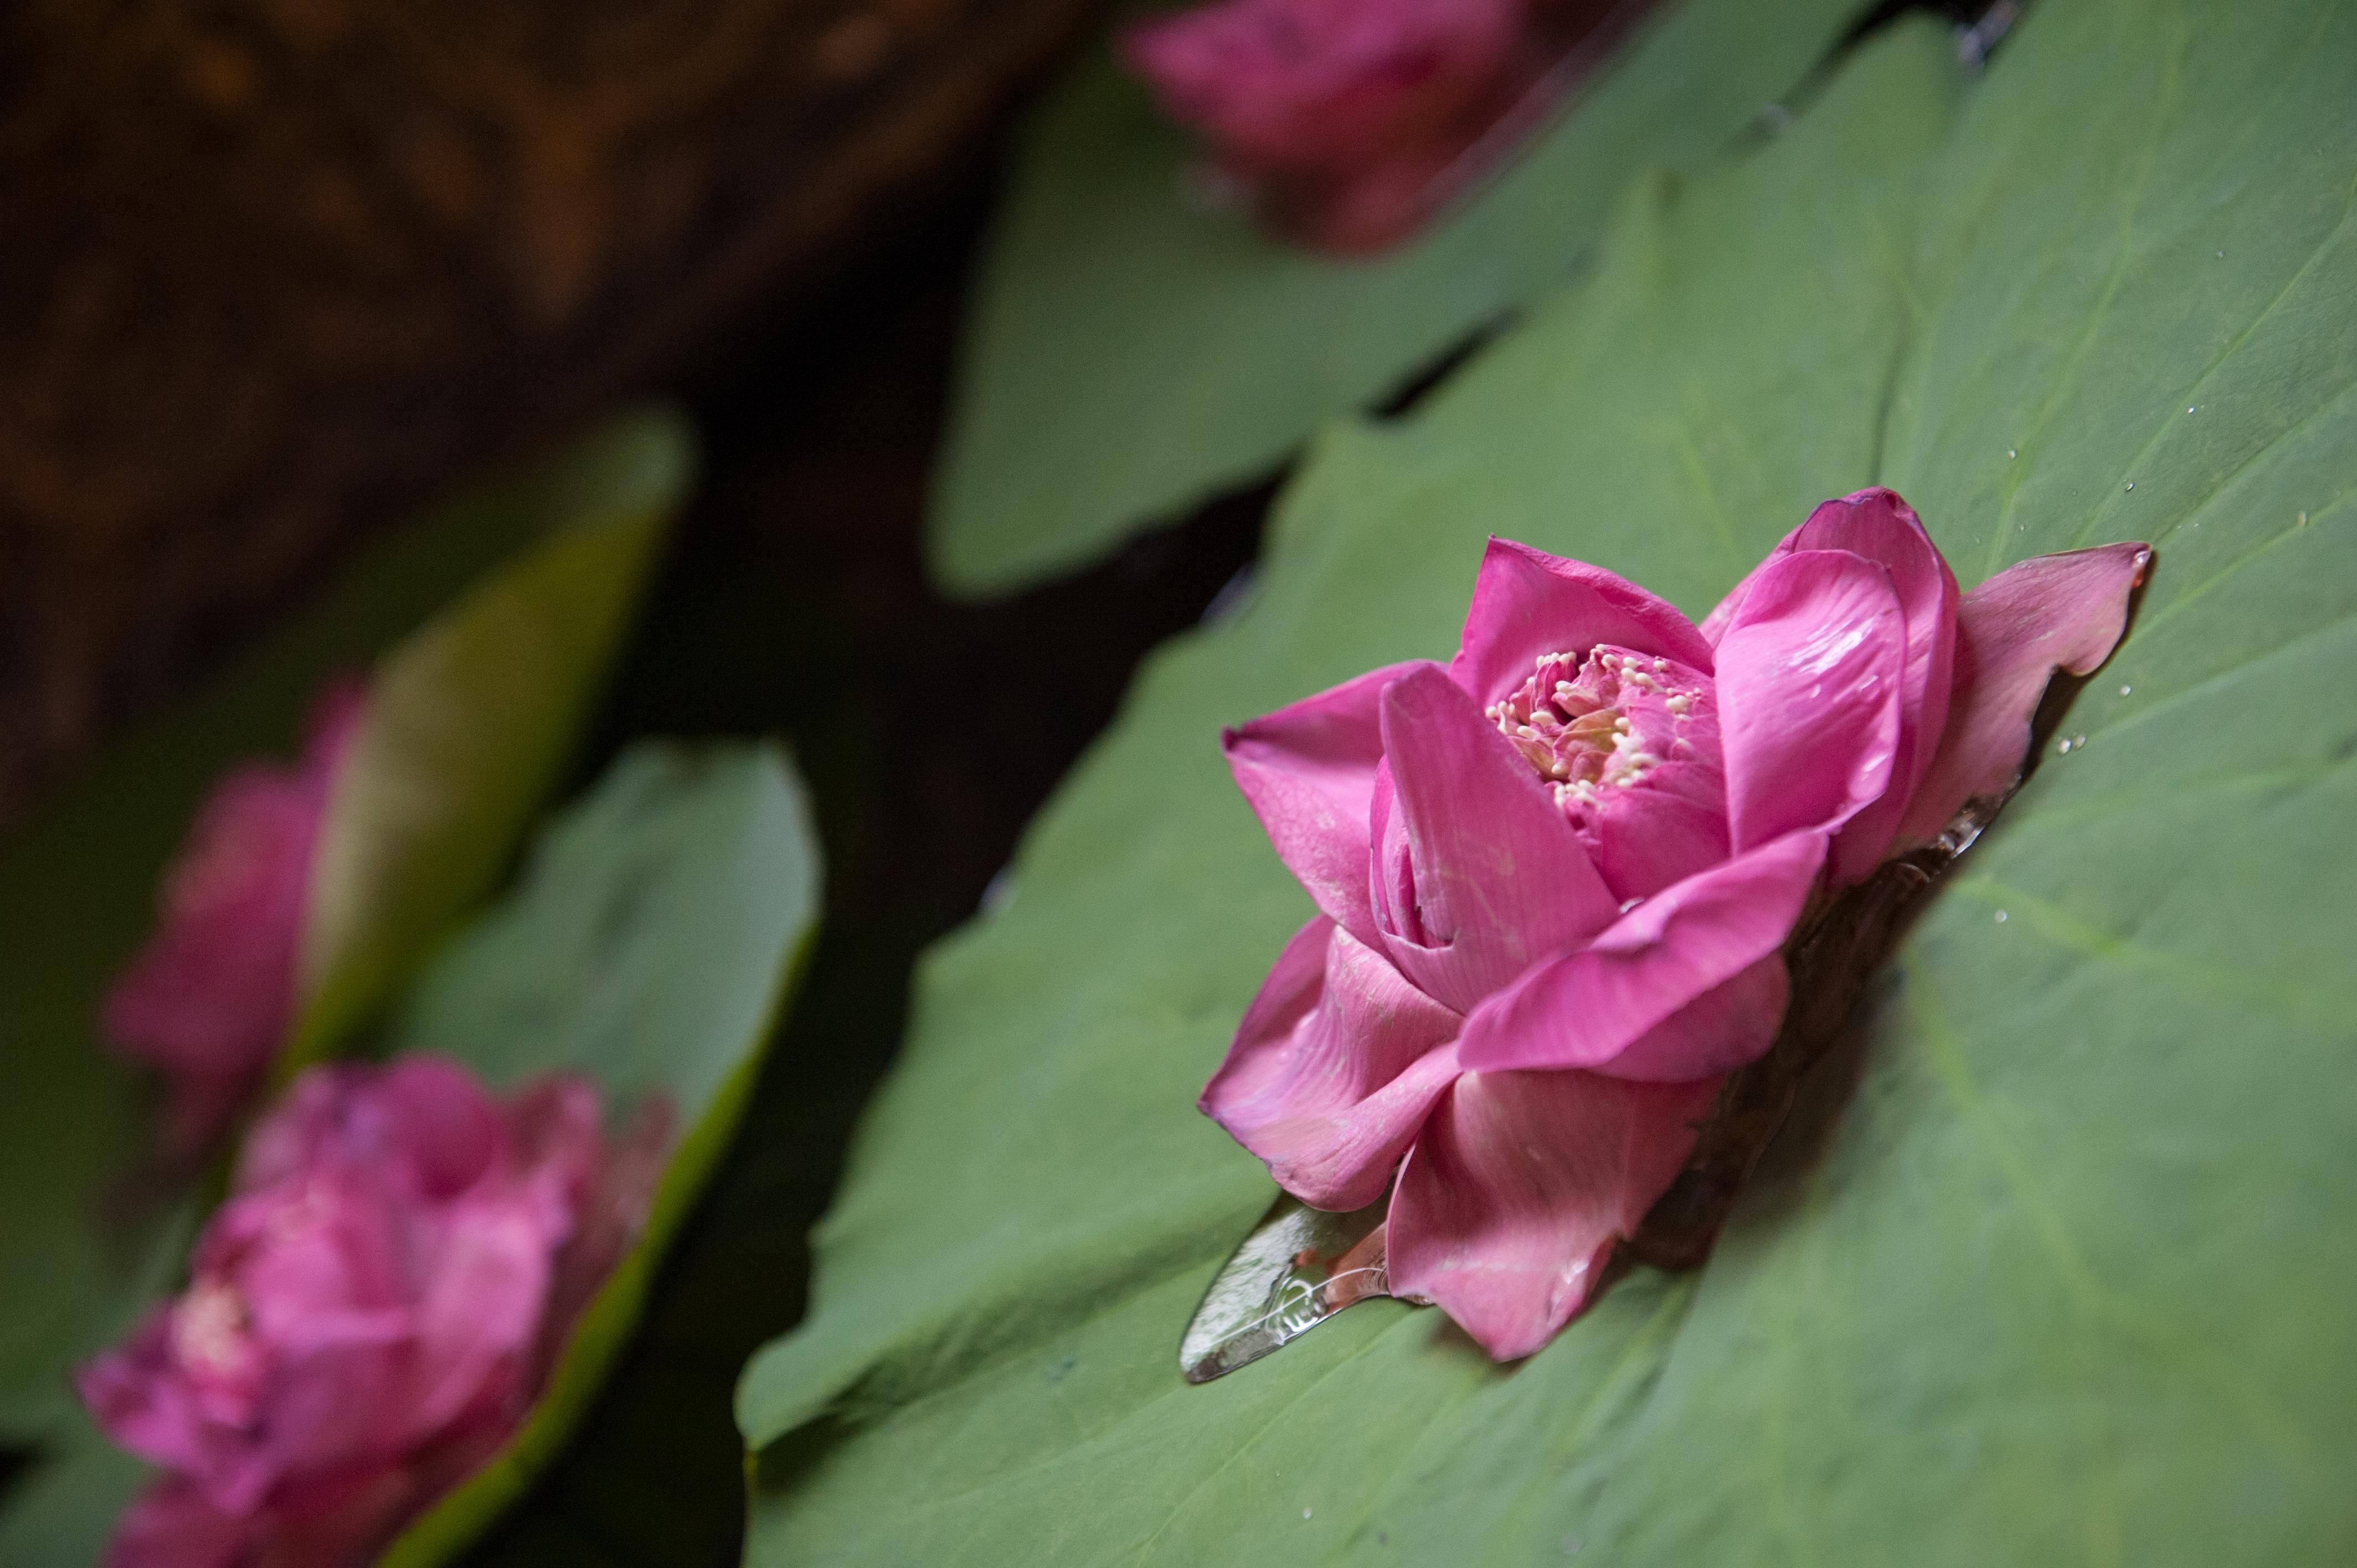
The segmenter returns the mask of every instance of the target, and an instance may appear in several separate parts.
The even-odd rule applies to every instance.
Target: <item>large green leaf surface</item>
[[[220,771],[243,757],[293,755],[315,690],[330,676],[374,668],[378,698],[325,830],[347,870],[373,871],[392,846],[382,812],[349,788],[364,770],[406,779],[412,800],[436,800],[444,832],[411,834],[404,848],[418,868],[393,897],[356,905],[308,952],[336,1009],[332,1029],[319,1006],[307,1011],[307,1050],[333,1048],[397,977],[387,955],[413,958],[449,929],[511,858],[527,811],[554,780],[565,734],[593,695],[669,509],[680,499],[691,465],[688,437],[676,417],[659,413],[624,417],[546,465],[476,490],[365,550],[321,599],[233,668],[216,686],[108,749],[81,778],[0,842],[0,1189],[11,1195],[0,1228],[0,1441],[71,1455],[94,1442],[70,1397],[69,1368],[122,1332],[139,1305],[170,1284],[196,1215],[196,1194],[148,1178],[150,1085],[102,1047],[94,1026],[101,995],[155,919],[156,879]],[[66,1495],[79,1482],[35,1471],[8,1494],[7,1508]],[[410,744],[429,709],[468,739],[436,750]],[[462,587],[511,556],[518,557],[440,619],[414,629]],[[8,1556],[18,1535],[12,1512],[0,1529],[1,1558],[49,1563],[54,1552]],[[450,658],[454,647],[515,657]],[[81,1474],[120,1473],[95,1462]]]
[[[1017,159],[1012,188],[980,274],[951,432],[933,497],[931,551],[936,575],[955,592],[996,593],[1080,565],[1210,495],[1269,472],[1323,421],[1376,402],[1478,328],[1562,284],[1587,254],[1616,197],[1640,170],[1702,165],[1723,154],[1770,102],[1799,86],[1862,6],[1855,0],[1670,0],[1615,51],[1566,112],[1488,188],[1406,249],[1378,260],[1330,261],[1261,236],[1241,214],[1211,210],[1187,194],[1186,166],[1199,151],[1098,43],[1037,113]]]
[[[802,787],[775,746],[732,746],[696,752],[649,742],[623,754],[594,795],[545,831],[520,887],[436,960],[393,1026],[391,1049],[440,1051],[467,1063],[497,1087],[554,1069],[579,1072],[596,1081],[616,1122],[653,1095],[674,1119],[673,1144],[642,1235],[583,1315],[529,1423],[492,1461],[413,1525],[382,1561],[409,1568],[442,1562],[469,1541],[558,1452],[637,1320],[658,1260],[734,1133],[765,1047],[818,919],[820,876],[816,840]]]
[[[1157,657],[1118,723],[1030,832],[1005,908],[936,950],[922,971],[906,1056],[868,1118],[821,1245],[812,1317],[748,1367],[737,1412],[757,1458],[751,1563],[1597,1562],[1635,1563],[2330,1563],[2357,1559],[2357,865],[2344,832],[2357,801],[2357,13],[2331,5],[2043,0],[1980,79],[1964,77],[1938,29],[1902,24],[1861,47],[1785,135],[1706,180],[1650,182],[1617,212],[1596,270],[1466,367],[1409,421],[1329,429],[1282,502],[1253,607]],[[2131,639],[2069,713],[2067,736],[1917,926],[1703,1270],[1677,1278],[1639,1270],[1535,1358],[1498,1369],[1437,1313],[1373,1303],[1211,1385],[1183,1384],[1174,1350],[1200,1291],[1269,1197],[1265,1175],[1190,1105],[1279,944],[1308,910],[1223,774],[1217,729],[1387,660],[1448,652],[1486,532],[1604,563],[1700,613],[1818,499],[1879,479],[1914,500],[1967,585],[2025,555],[2125,538],[2152,541],[2158,561]]]

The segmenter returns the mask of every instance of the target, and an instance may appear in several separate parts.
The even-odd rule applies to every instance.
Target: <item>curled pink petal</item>
[[[1703,992],[1642,1034],[1597,1070],[1608,1076],[1634,1081],[1675,1082],[1690,1080],[1702,1074],[1718,1076],[1756,1060],[1775,1043],[1792,996],[1790,972],[1781,951],[1770,951],[1730,977]]]
[[[520,1381],[541,1326],[556,1253],[571,1232],[571,1216],[511,1191],[462,1197],[454,1204],[437,1268],[417,1294],[412,1313],[414,1355],[396,1401],[410,1443],[425,1441],[489,1392],[502,1400]]]
[[[1692,1015],[1685,1029],[1659,1035],[1654,1032],[1704,995],[1775,958],[1816,884],[1826,851],[1825,834],[1805,831],[1787,835],[1686,880],[1631,910],[1587,947],[1533,968],[1510,989],[1489,1000],[1468,1019],[1458,1053],[1468,1070],[1585,1068],[1628,1078],[1666,1081],[1717,1075],[1750,1058],[1770,1043],[1782,1011],[1782,993],[1755,980],[1746,993],[1752,1002],[1774,1001],[1774,1012],[1734,1034],[1696,1027],[1712,1020],[1707,1010]],[[1644,1050],[1623,1059],[1641,1042]]]
[[[1450,1047],[1460,1019],[1408,983],[1384,957],[1322,917],[1298,933],[1243,1022],[1227,1060],[1201,1096],[1200,1108],[1267,1165],[1281,1186],[1313,1206],[1345,1211],[1379,1198],[1428,1108],[1458,1071]]]
[[[1845,551],[1805,551],[1775,557],[1757,575],[1716,650],[1719,725],[1725,760],[1731,848],[1737,854],[1796,830],[1837,830],[1889,789],[1901,726],[1907,648],[1905,618],[1887,568]]]
[[[1320,909],[1368,943],[1378,940],[1369,899],[1369,813],[1374,771],[1383,756],[1378,707],[1382,689],[1417,665],[1387,666],[1224,733],[1223,746],[1235,782],[1261,821],[1282,861],[1302,883]]]
[[[1576,1072],[1468,1072],[1436,1109],[1403,1167],[1387,1219],[1388,1271],[1394,1294],[1436,1303],[1501,1361],[1533,1354],[1587,1303],[1615,1243],[1631,1233],[1682,1166],[1717,1091],[1717,1080],[1678,1084],[1640,1083]]]
[[[167,1465],[200,1450],[209,1415],[233,1415],[236,1408],[211,1398],[203,1377],[173,1378],[173,1313],[168,1307],[151,1310],[125,1341],[78,1370],[77,1391],[94,1422],[124,1449],[152,1462]]]
[[[1583,653],[1596,645],[1609,644],[1648,656],[1663,655],[1707,674],[1713,668],[1713,648],[1675,607],[1610,572],[1495,537],[1490,541],[1477,580],[1459,651],[1449,667],[1451,676],[1484,706],[1507,697],[1529,677],[1540,659],[1557,652]]]
[[[1789,542],[1797,550],[1846,550],[1888,568],[1906,618],[1908,651],[1900,739],[1889,788],[1841,829],[1834,846],[1831,875],[1837,886],[1863,880],[1886,854],[1910,798],[1929,770],[1949,713],[1960,598],[1956,580],[1911,508],[1889,489],[1874,488],[1820,506]]]
[[[1387,813],[1405,835],[1414,889],[1414,928],[1386,930],[1386,950],[1417,986],[1456,1011],[1466,1012],[1534,962],[1608,925],[1618,908],[1571,827],[1536,776],[1463,691],[1437,667],[1415,670],[1385,688],[1382,703],[1383,736],[1394,793]]]
[[[2026,560],[1986,581],[1962,599],[1954,699],[1941,745],[1897,832],[1900,844],[1929,843],[1975,798],[1999,799],[2016,785],[2028,760],[2032,718],[2054,672],[2087,675],[2106,660],[2125,632],[2129,605],[2151,562],[2151,548],[2134,542]]]
[[[1908,648],[1900,729],[1889,787],[1843,827],[1835,840],[1832,875],[1837,886],[1862,880],[1887,852],[1908,804],[1930,769],[1938,739],[1945,728],[1953,680],[1959,595],[1953,575],[1915,513],[1894,491],[1878,486],[1821,505],[1713,610],[1701,629],[1716,648],[1760,575],[1770,564],[1798,551],[1847,551],[1887,568],[1906,618]]]

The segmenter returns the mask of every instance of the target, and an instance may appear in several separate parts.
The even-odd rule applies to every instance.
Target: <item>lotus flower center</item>
[[[261,1351],[250,1336],[251,1316],[243,1293],[223,1280],[201,1278],[172,1311],[170,1328],[172,1351],[215,1415],[237,1419],[248,1414],[261,1379]]]
[[[1676,660],[1600,644],[1586,653],[1553,652],[1538,657],[1534,672],[1516,692],[1485,710],[1498,728],[1553,788],[1555,802],[1577,820],[1587,816],[1606,792],[1639,787],[1668,759],[1694,750],[1684,735],[1690,724],[1700,723],[1716,737],[1710,678]]]

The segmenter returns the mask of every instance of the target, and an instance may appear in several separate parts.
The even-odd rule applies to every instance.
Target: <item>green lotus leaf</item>
[[[1644,183],[1614,216],[1598,263],[1397,424],[1329,428],[1282,501],[1252,607],[1155,658],[1118,722],[1028,834],[1006,907],[938,948],[921,970],[906,1054],[866,1122],[820,1246],[811,1317],[748,1366],[737,1415],[756,1460],[749,1563],[2336,1563],[2357,1555],[2345,1482],[2357,1456],[2357,861],[2342,843],[2357,793],[2357,13],[2284,0],[2191,7],[2145,0],[2043,0],[1977,78],[1929,24],[1902,21],[1856,49],[1786,134],[1706,177]],[[1497,1369],[1437,1313],[1374,1303],[1211,1385],[1184,1384],[1174,1351],[1200,1290],[1269,1197],[1266,1176],[1190,1103],[1283,939],[1309,911],[1223,775],[1217,729],[1383,661],[1448,652],[1487,532],[1605,564],[1701,613],[1817,500],[1879,481],[1914,501],[1967,585],[2023,556],[2125,538],[2158,547],[2133,635],[2067,714],[2065,738],[1931,905],[1699,1272],[1634,1273],[1536,1357]]]
[[[936,575],[956,593],[997,593],[1082,565],[1211,495],[1269,473],[1325,420],[1375,403],[1471,334],[1562,285],[1587,257],[1617,196],[1641,170],[1703,166],[1726,152],[1773,102],[1798,88],[1860,9],[1856,0],[1796,0],[1769,7],[1737,0],[1673,0],[1641,21],[1562,115],[1487,188],[1413,244],[1376,262],[1328,260],[1260,236],[1241,215],[1209,210],[1187,196],[1185,168],[1198,150],[1097,43],[1040,107],[1022,141],[1009,193],[981,268],[949,435],[933,497],[930,553]]]

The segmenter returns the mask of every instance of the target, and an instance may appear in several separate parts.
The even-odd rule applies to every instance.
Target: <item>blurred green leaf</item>
[[[1858,0],[1673,0],[1640,24],[1567,109],[1486,188],[1410,247],[1378,261],[1330,261],[1263,237],[1239,214],[1211,211],[1187,195],[1185,170],[1198,150],[1098,43],[1040,108],[1023,140],[1006,203],[981,269],[951,429],[932,499],[932,569],[952,592],[1004,592],[1101,558],[1133,533],[1271,470],[1326,419],[1372,404],[1475,331],[1562,284],[1587,256],[1614,200],[1641,170],[1706,165],[1805,76],[1863,6]]]
[[[315,948],[329,986],[307,1020],[307,1049],[359,1020],[402,960],[446,931],[505,866],[533,801],[554,782],[564,739],[594,692],[666,513],[683,496],[692,464],[690,436],[675,414],[628,415],[538,468],[487,485],[361,551],[335,585],[199,696],[110,746],[80,779],[0,841],[0,1444],[74,1447],[82,1426],[68,1385],[69,1368],[124,1331],[139,1306],[172,1283],[196,1219],[195,1196],[147,1178],[149,1085],[99,1044],[94,1021],[102,992],[154,922],[157,878],[218,774],[243,757],[292,754],[314,692],[326,678],[361,667],[507,556],[530,552],[454,610],[382,657],[383,712],[358,761],[400,778],[436,806],[439,833],[412,833],[409,846],[434,864],[411,880],[382,874],[392,820],[414,826],[366,783],[330,807],[343,875],[380,894],[368,901],[339,894],[346,915]],[[59,1494],[39,1467],[12,1487],[8,1499]],[[427,774],[428,757],[450,765],[458,788]]]
[[[594,508],[565,531],[485,582],[376,663],[367,705],[332,798],[319,843],[304,956],[306,1001],[283,1065],[286,1073],[335,1050],[488,894],[507,868],[519,835],[558,777],[625,632],[689,469],[687,437],[674,424],[652,422],[630,428],[538,481],[545,495]],[[597,489],[584,486],[583,459],[597,467]]]
[[[1901,24],[1858,49],[1787,134],[1718,177],[1642,187],[1618,213],[1597,272],[1464,369],[1409,421],[1329,430],[1284,501],[1254,607],[1157,659],[1119,723],[1028,835],[1007,908],[936,950],[921,974],[909,1041],[822,1231],[815,1313],[748,1367],[737,1409],[758,1462],[750,1563],[1422,1562],[2282,1563],[2357,1559],[2345,1480],[2357,1460],[2357,866],[2342,830],[2357,802],[2357,13],[2291,0],[2190,8],[2132,0],[2043,0],[1980,80],[1965,79],[1939,29]],[[1603,563],[1701,612],[1817,500],[1879,479],[1915,501],[1967,585],[2024,555],[2130,537],[2158,545],[2157,572],[2132,638],[2069,714],[2072,751],[2050,757],[1920,926],[1706,1268],[1675,1279],[1640,1270],[1537,1357],[1500,1370],[1435,1313],[1375,1303],[1211,1385],[1182,1383],[1174,1348],[1203,1285],[1267,1200],[1266,1176],[1190,1105],[1283,939],[1308,912],[1220,766],[1217,729],[1387,660],[1448,653],[1486,532]]]
[[[149,1474],[143,1462],[117,1449],[77,1411],[51,1427],[44,1459],[11,1488],[0,1514],[0,1568],[58,1568],[70,1564],[94,1564],[101,1561],[117,1516],[136,1494]]]
[[[645,743],[624,754],[595,792],[544,832],[520,887],[436,960],[390,1033],[391,1050],[437,1050],[468,1063],[496,1086],[563,1069],[597,1081],[613,1120],[656,1095],[675,1117],[676,1135],[645,1231],[584,1314],[528,1423],[494,1459],[414,1523],[380,1561],[404,1568],[441,1563],[466,1545],[556,1456],[635,1325],[660,1256],[726,1146],[819,917],[820,858],[802,787],[775,746],[716,747],[698,752]]]

